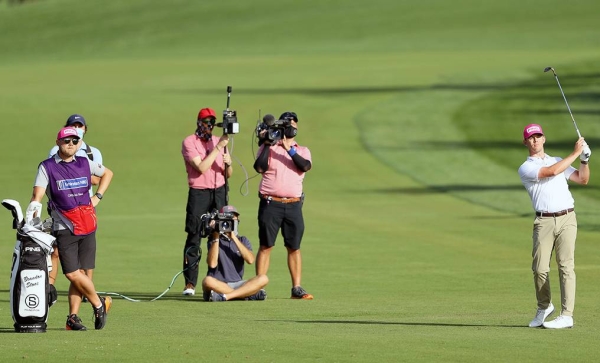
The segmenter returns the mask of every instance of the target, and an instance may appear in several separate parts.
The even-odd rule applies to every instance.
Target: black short
[[[261,198],[260,201],[258,215],[259,236],[260,246],[273,247],[280,229],[283,237],[285,246],[294,250],[299,250],[304,231],[304,223],[302,211],[302,202],[290,203],[282,203],[274,201],[268,201]]]
[[[81,269],[95,269],[96,243],[95,232],[85,236],[75,236],[69,229],[54,231],[54,235],[57,239],[57,244],[59,253],[59,257],[63,273],[66,274]]]

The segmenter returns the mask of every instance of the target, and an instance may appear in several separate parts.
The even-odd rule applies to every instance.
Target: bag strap
[[[87,143],[86,146],[86,153],[88,157],[89,160],[92,161],[93,161],[93,153],[90,146]]]

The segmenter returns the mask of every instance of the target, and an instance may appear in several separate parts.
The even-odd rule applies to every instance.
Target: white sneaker
[[[553,320],[548,322],[544,322],[543,324],[544,328],[551,329],[555,329],[572,328],[574,324],[573,319],[573,317],[571,316],[560,315],[560,316]]]
[[[188,296],[194,296],[195,294],[195,289],[193,288],[186,288],[183,292],[182,294]]]
[[[547,309],[538,309],[534,318],[529,324],[529,327],[539,327],[543,325],[545,320],[549,315],[553,313],[554,309],[554,307],[552,303],[550,303]]]

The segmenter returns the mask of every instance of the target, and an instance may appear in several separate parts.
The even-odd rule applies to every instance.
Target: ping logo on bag
[[[25,247],[25,251],[28,252],[41,252],[41,247]]]

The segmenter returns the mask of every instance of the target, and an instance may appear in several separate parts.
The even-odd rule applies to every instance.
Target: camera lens
[[[230,226],[231,226],[229,221],[223,221],[221,225],[221,228],[226,231],[230,230]]]

